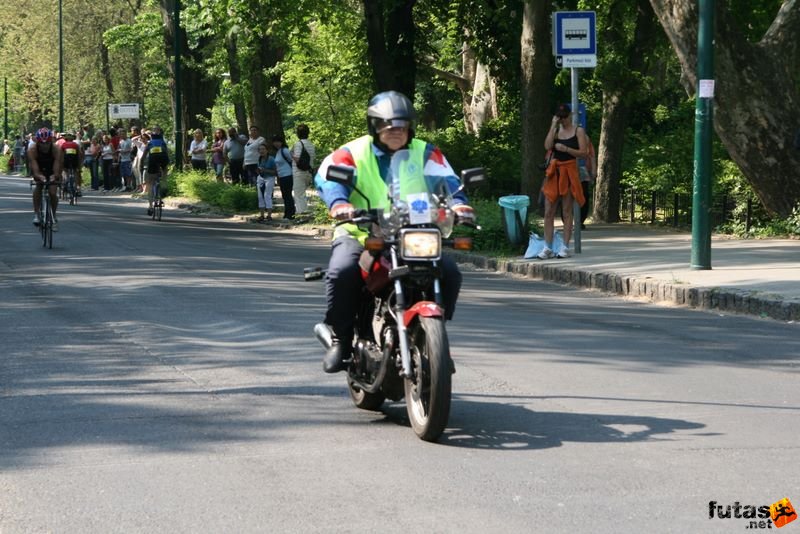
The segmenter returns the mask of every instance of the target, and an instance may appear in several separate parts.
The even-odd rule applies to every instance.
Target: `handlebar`
[[[344,224],[361,224],[368,223],[377,222],[377,213],[372,210],[360,209],[354,210],[354,217],[345,220],[339,221],[335,224],[335,228]]]

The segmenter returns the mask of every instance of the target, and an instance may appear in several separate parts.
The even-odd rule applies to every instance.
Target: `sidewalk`
[[[800,240],[780,239],[748,240],[713,237],[711,249],[711,270],[691,270],[691,234],[622,223],[613,225],[591,225],[582,232],[582,253],[566,259],[526,260],[522,258],[496,259],[469,253],[455,253],[458,262],[470,263],[482,268],[603,291],[625,296],[703,309],[747,314],[787,321],[800,321]]]

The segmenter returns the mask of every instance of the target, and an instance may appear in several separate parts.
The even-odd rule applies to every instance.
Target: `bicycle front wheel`
[[[45,201],[45,208],[41,217],[42,217],[40,224],[42,230],[43,246],[52,249],[53,245],[53,226],[54,218],[49,200]]]

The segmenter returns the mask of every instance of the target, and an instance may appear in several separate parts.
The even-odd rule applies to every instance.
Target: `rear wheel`
[[[409,330],[409,338],[414,380],[405,379],[405,395],[408,415],[413,429],[418,437],[426,441],[436,441],[445,429],[448,421],[451,398],[451,375],[449,346],[442,318],[418,317]]]

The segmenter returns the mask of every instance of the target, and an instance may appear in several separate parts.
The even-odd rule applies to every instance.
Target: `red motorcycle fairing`
[[[415,317],[419,315],[425,317],[444,317],[444,311],[442,307],[431,301],[420,301],[404,312],[403,321],[405,326],[408,327]]]

